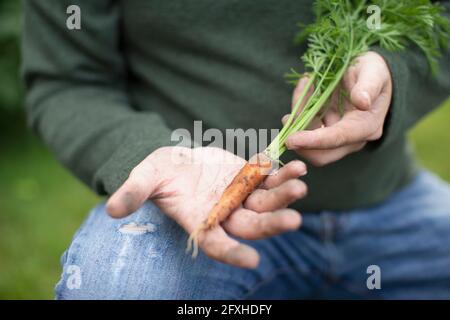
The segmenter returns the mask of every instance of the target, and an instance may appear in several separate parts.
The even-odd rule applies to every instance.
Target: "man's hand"
[[[344,103],[345,112],[342,118],[338,108],[338,90],[333,94],[330,107],[322,120],[315,119],[308,130],[292,134],[286,141],[287,148],[295,151],[305,159],[317,166],[322,166],[338,160],[351,153],[361,150],[367,142],[376,140],[382,137],[385,119],[391,102],[392,90],[392,82],[389,69],[383,58],[375,52],[368,52],[358,58],[357,63],[349,68],[344,77],[342,85],[346,92],[350,93],[350,102],[347,98]],[[293,95],[293,105],[298,98],[308,79],[302,79],[297,86]],[[288,118],[284,116],[283,123]]]
[[[190,233],[207,217],[209,211],[218,200],[226,187],[244,164],[244,160],[226,151],[216,148],[199,148],[191,149],[179,147],[164,147],[155,151],[133,169],[129,177],[121,187],[112,195],[107,204],[107,210],[112,217],[119,218],[126,216],[135,211],[147,200],[151,199],[161,210]],[[199,245],[208,256],[219,261],[240,267],[255,268],[260,260],[256,250],[231,238],[228,234],[244,239],[258,239],[297,229],[301,223],[300,214],[292,209],[287,209],[287,205],[306,195],[306,185],[296,178],[306,174],[306,166],[301,161],[292,161],[282,168],[275,174],[268,176],[263,184],[249,196],[242,207],[233,212],[227,220],[217,227],[202,233],[199,238]]]

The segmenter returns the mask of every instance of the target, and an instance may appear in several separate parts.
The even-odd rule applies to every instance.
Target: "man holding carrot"
[[[76,1],[81,10],[82,30],[68,30],[65,23],[68,1],[55,0],[29,1],[25,3],[24,76],[27,89],[27,107],[31,124],[67,167],[98,193],[111,196],[106,205],[101,204],[92,211],[63,257],[63,275],[55,290],[59,299],[93,298],[182,299],[304,298],[450,298],[450,186],[433,175],[417,167],[405,137],[406,131],[450,94],[450,55],[446,51],[440,62],[439,74],[433,78],[423,56],[413,49],[401,54],[390,54],[376,48],[360,57],[347,71],[342,85],[350,95],[342,118],[335,102],[322,119],[314,121],[309,130],[290,135],[285,145],[291,152],[282,160],[287,164],[271,175],[222,224],[203,233],[198,240],[203,253],[194,259],[184,253],[187,237],[205,217],[245,161],[222,149],[207,147],[191,149],[178,146],[170,138],[173,129],[192,127],[193,120],[200,119],[210,128],[279,128],[282,114],[289,113],[288,103],[296,100],[307,80],[301,80],[292,94],[281,78],[284,72],[297,63],[302,49],[291,44],[297,23],[311,21],[311,1],[288,1],[281,3],[270,0],[229,2],[176,2],[85,0]],[[367,281],[369,266],[378,266],[382,274],[380,291],[368,288]],[[78,266],[82,280],[79,287],[67,286],[72,266]]]

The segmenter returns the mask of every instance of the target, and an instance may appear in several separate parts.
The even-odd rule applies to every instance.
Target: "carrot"
[[[265,154],[260,153],[253,156],[241,169],[224,191],[220,199],[213,207],[206,218],[190,235],[186,252],[193,251],[192,256],[196,257],[198,253],[198,237],[200,233],[211,229],[217,226],[228,218],[230,214],[238,208],[245,200],[264,180],[272,168],[272,160]]]

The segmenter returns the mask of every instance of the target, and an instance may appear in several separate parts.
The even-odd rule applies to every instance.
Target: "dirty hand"
[[[206,218],[210,210],[219,199],[224,190],[246,161],[222,149],[209,147],[203,148],[163,147],[153,152],[133,169],[129,177],[119,189],[112,195],[107,203],[107,211],[112,217],[119,218],[124,217],[135,211],[147,200],[151,200],[166,214],[190,233]],[[207,256],[225,263],[244,268],[255,268],[259,262],[259,256],[255,249],[231,238],[228,234],[243,239],[258,239],[297,229],[301,225],[300,213],[286,207],[306,194],[306,185],[297,178],[307,173],[305,165],[299,161],[292,161],[283,167],[275,174],[268,176],[264,183],[249,196],[242,207],[233,212],[227,220],[216,228],[203,232],[199,238],[199,245]]]
[[[342,117],[338,107],[339,94],[337,89],[333,94],[329,108],[322,119],[315,119],[307,130],[292,134],[286,141],[287,148],[295,151],[306,160],[317,166],[322,166],[336,161],[351,153],[361,150],[367,142],[376,140],[382,137],[384,122],[391,102],[392,90],[392,82],[389,69],[384,59],[378,54],[374,52],[368,52],[358,58],[357,63],[347,70],[341,85],[349,95],[349,100],[344,98],[345,111]],[[298,98],[308,80],[304,77],[298,84],[293,95],[293,104]],[[283,122],[288,119],[285,115]]]

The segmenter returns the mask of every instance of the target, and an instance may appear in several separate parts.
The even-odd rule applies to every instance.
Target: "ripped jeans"
[[[127,218],[116,220],[109,217],[103,204],[96,207],[76,234],[71,245],[62,257],[63,273],[56,287],[56,298],[61,299],[296,299],[311,298],[370,299],[450,299],[450,186],[429,172],[420,172],[410,184],[376,206],[344,212],[303,213],[303,226],[299,230],[268,239],[248,242],[256,248],[261,255],[260,266],[254,270],[239,269],[212,260],[201,253],[195,260],[185,253],[187,234],[173,221],[168,218],[149,202]]]

